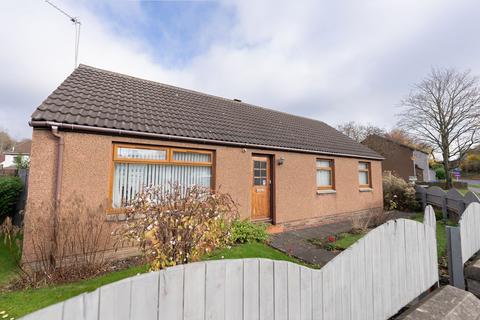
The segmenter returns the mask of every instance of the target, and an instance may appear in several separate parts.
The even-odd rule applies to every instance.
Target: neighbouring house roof
[[[103,70],[84,65],[80,65],[37,109],[32,115],[32,126],[39,126],[45,121],[71,125],[79,125],[100,128],[107,128],[131,132],[150,133],[172,137],[186,137],[200,139],[210,143],[234,143],[248,147],[256,147],[282,149],[296,151],[377,159],[382,159],[381,155],[354,141],[323,122],[198,92]]]
[[[428,155],[429,153],[424,150],[421,149],[395,140],[388,137],[382,136],[377,134],[373,134],[369,136],[363,141],[362,140],[362,144],[364,143],[368,145],[368,141],[369,137],[373,137],[379,139],[386,140],[384,141],[390,142],[409,149],[413,151],[416,151],[421,152]]]
[[[31,146],[31,140],[26,140],[15,143],[15,145],[9,150],[4,152],[4,154],[15,155],[28,155],[30,154]]]

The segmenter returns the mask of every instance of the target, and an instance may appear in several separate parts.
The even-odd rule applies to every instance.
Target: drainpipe
[[[55,209],[57,210],[59,206],[60,202],[61,192],[61,187],[63,167],[63,157],[64,143],[64,139],[63,135],[60,135],[58,131],[58,126],[52,126],[51,128],[53,136],[54,136],[59,139],[58,140],[57,149],[57,166],[56,170],[55,193]]]
[[[53,216],[52,246],[49,258],[51,266],[56,267],[56,256],[58,249],[58,237],[59,219],[59,215],[61,195],[61,190],[63,170],[63,159],[64,143],[64,139],[63,135],[59,134],[58,126],[52,126],[51,129],[52,135],[58,139],[57,150],[57,162],[55,188],[55,198]]]

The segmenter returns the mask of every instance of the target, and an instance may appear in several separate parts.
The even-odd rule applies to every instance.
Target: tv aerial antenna
[[[78,57],[80,40],[80,36],[81,22],[80,22],[78,17],[74,17],[69,14],[48,0],[45,0],[45,2],[67,17],[68,17],[70,21],[74,24],[75,30],[75,45],[74,66],[75,69],[78,65]]]

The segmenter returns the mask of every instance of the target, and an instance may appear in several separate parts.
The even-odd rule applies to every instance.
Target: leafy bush
[[[243,243],[260,242],[264,242],[269,239],[269,235],[266,230],[268,225],[261,223],[254,223],[250,221],[246,220],[236,220],[232,225],[230,235],[230,239],[231,243]]]
[[[435,174],[437,179],[442,180],[444,180],[446,177],[445,171],[443,167],[437,167],[435,170]]]
[[[177,185],[170,185],[166,193],[162,187],[154,187],[146,188],[138,194],[136,198],[126,210],[127,220],[117,232],[121,240],[131,240],[139,245],[152,270],[157,270],[183,263],[199,260],[202,255],[227,244],[231,225],[237,218],[238,214],[236,205],[229,195],[218,192],[214,193],[208,188],[196,186],[187,188]]]
[[[15,209],[15,206],[19,196],[23,188],[23,184],[20,178],[16,177],[12,177],[8,176],[9,177],[0,177],[0,223],[7,215],[12,215]]]
[[[418,209],[419,205],[415,197],[415,189],[404,180],[388,172],[384,175],[382,180],[383,184],[384,200],[384,210],[393,210],[397,209],[400,210],[413,211]]]

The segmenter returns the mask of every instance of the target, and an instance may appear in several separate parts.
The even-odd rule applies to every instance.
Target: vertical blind
[[[193,163],[211,163],[211,153],[201,153],[177,151],[173,151],[173,160],[187,163],[191,164],[162,163],[129,163],[128,160],[115,161],[114,166],[112,205],[115,209],[124,206],[134,199],[139,192],[145,187],[154,186],[160,186],[167,189],[172,183],[178,184],[185,188],[195,186],[211,187],[212,169],[210,165],[190,165]],[[133,150],[123,150],[126,148],[117,148],[117,158],[144,159],[152,160],[152,158],[160,160],[166,159],[161,156],[162,152],[168,153],[162,149],[156,153],[142,149],[138,151]]]

